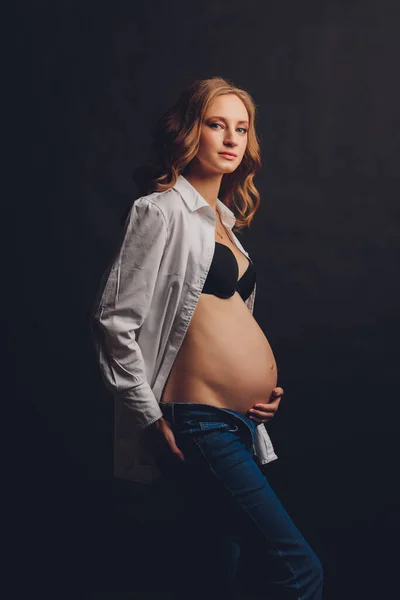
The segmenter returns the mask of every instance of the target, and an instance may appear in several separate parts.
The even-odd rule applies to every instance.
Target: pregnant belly
[[[168,378],[161,397],[162,402],[183,402],[208,404],[224,408],[229,408],[245,414],[251,406],[258,402],[268,403],[272,390],[277,384],[277,368],[273,353],[266,337],[239,294],[236,292],[231,298],[223,299],[207,294],[201,294],[187,331]]]

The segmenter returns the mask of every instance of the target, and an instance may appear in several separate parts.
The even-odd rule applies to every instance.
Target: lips
[[[229,152],[221,152],[218,154],[225,155],[233,157],[237,157],[237,155],[233,153]]]

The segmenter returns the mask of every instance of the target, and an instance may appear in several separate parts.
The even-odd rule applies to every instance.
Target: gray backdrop
[[[223,76],[251,92],[256,102],[264,166],[256,181],[263,201],[252,226],[239,236],[258,267],[258,289],[254,315],[273,347],[285,393],[278,414],[268,427],[279,458],[265,470],[277,494],[320,557],[326,571],[326,599],[390,598],[395,583],[395,536],[399,531],[398,455],[399,265],[399,24],[397,3],[388,0],[296,2],[227,1],[194,3],[149,1],[145,2],[19,2],[17,12],[14,92],[21,161],[18,202],[24,207],[16,247],[21,292],[16,299],[20,317],[9,344],[17,359],[17,389],[28,402],[20,432],[28,447],[19,466],[23,505],[19,517],[34,551],[38,536],[48,550],[46,576],[31,558],[28,572],[55,595],[65,574],[64,586],[90,573],[89,585],[96,598],[136,593],[156,564],[148,534],[161,521],[164,490],[156,486],[150,490],[127,489],[112,480],[112,404],[98,373],[89,332],[89,315],[101,276],[121,236],[121,217],[137,195],[131,174],[147,154],[152,124],[192,77]],[[131,569],[135,552],[141,552],[142,562],[134,575]]]

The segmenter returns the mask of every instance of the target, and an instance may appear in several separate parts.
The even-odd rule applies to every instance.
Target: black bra
[[[201,293],[212,294],[221,298],[227,298],[233,296],[237,290],[244,301],[249,297],[253,290],[256,278],[256,274],[253,261],[250,260],[249,264],[246,270],[238,281],[239,268],[237,260],[233,252],[227,245],[215,241],[214,256]]]

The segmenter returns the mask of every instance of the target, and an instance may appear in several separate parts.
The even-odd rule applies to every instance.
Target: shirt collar
[[[186,204],[191,211],[197,210],[203,206],[210,206],[209,204],[198,192],[183,175],[179,175],[174,187],[181,195]],[[217,207],[220,213],[223,223],[231,229],[235,225],[236,219],[234,214],[222,201],[217,198]]]

